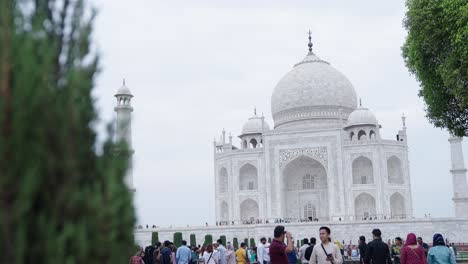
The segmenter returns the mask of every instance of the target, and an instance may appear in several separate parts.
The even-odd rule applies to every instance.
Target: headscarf
[[[337,240],[334,241],[334,242],[338,247],[341,251],[343,248],[342,244]]]
[[[415,245],[417,244],[416,235],[413,233],[409,233],[407,236],[407,238],[405,242],[405,245],[403,246]]]
[[[435,235],[434,233],[433,240],[433,244],[434,246],[439,245],[445,246],[444,238],[443,237],[440,233],[436,233]]]

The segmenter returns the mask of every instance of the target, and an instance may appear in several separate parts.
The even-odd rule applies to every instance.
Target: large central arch
[[[259,219],[259,207],[256,201],[255,201],[251,199],[245,199],[240,205],[240,216],[242,221],[253,221],[257,219]]]
[[[374,217],[376,216],[376,202],[374,198],[370,194],[364,193],[362,193],[356,197],[355,202],[355,218],[356,220],[360,220],[365,218]]]
[[[328,206],[327,172],[324,166],[318,161],[310,157],[302,155],[287,163],[282,172],[283,195],[282,206],[283,215],[285,218],[300,219],[307,217],[304,212],[304,205],[310,203],[317,206],[314,209],[314,213],[319,220],[328,220],[329,204]]]

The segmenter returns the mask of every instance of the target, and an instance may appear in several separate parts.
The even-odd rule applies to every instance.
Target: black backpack
[[[304,255],[305,259],[308,259],[306,260],[310,261],[310,258],[313,251],[314,245],[309,246],[306,250]]]

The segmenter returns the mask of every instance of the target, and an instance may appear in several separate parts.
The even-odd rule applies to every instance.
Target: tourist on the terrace
[[[309,263],[308,259],[305,258],[306,249],[310,247],[309,242],[310,241],[306,238],[303,239],[303,244],[299,249],[299,256],[302,264],[307,264]]]
[[[319,227],[319,234],[321,242],[315,246],[314,246],[312,254],[309,263],[312,264],[342,264],[343,260],[341,253],[337,245],[331,242],[330,234],[331,232],[329,228],[325,226]]]
[[[367,247],[366,240],[365,236],[360,236],[359,239],[359,243],[358,247],[359,251],[360,261],[362,264],[365,263],[365,259]]]
[[[217,249],[219,253],[218,252],[219,262],[218,264],[227,264],[226,249],[222,243],[222,239],[218,239],[217,242]]]
[[[267,241],[265,237],[263,237],[260,239],[260,243],[257,248],[257,259],[259,264],[270,264],[270,258],[267,246]]]
[[[401,250],[403,246],[403,243],[401,238],[400,237],[396,237],[395,239],[395,243],[391,248],[391,255],[394,261],[394,264],[400,264],[401,254]]]
[[[234,249],[232,245],[230,244],[228,244],[227,247],[226,256],[227,260],[227,264],[236,264],[236,258]]]
[[[429,245],[427,243],[423,242],[423,241],[422,237],[418,237],[417,239],[417,243],[422,247],[426,257],[427,257],[429,248]]]
[[[211,243],[206,245],[206,249],[203,254],[204,263],[207,264],[217,264],[215,259],[213,246]]]
[[[311,256],[313,251],[313,249],[316,243],[316,239],[317,238],[313,237],[311,238],[310,239],[310,245],[306,250],[304,256],[305,254],[305,259],[308,261],[310,261]]]
[[[269,249],[270,256],[270,260],[271,264],[289,264],[287,254],[293,251],[294,247],[294,241],[292,236],[290,232],[286,231],[284,226],[276,226],[274,230],[274,238],[271,243]],[[287,246],[283,243],[285,236],[287,239]]]
[[[187,247],[187,241],[183,240],[182,241],[182,245],[177,249],[176,254],[176,263],[179,264],[190,264],[192,256],[191,251],[189,247]]]
[[[240,245],[240,247],[236,252],[236,254],[237,264],[244,264],[248,263],[247,253],[245,249],[246,247],[246,245],[243,241]]]
[[[192,246],[191,249],[191,264],[197,264],[199,260],[199,257],[198,248],[194,246]]]
[[[416,236],[414,233],[409,233],[406,240],[405,244],[401,251],[401,264],[427,264],[427,261],[426,256],[422,247],[417,243]]]
[[[365,264],[392,264],[392,260],[390,254],[389,248],[387,244],[382,241],[380,229],[375,229],[372,231],[373,237],[373,241],[369,242],[367,245],[366,253],[365,258]]]
[[[165,240],[164,245],[160,251],[159,255],[159,262],[162,264],[172,264],[172,254],[171,245],[170,241]]]
[[[135,255],[130,258],[129,263],[130,264],[144,264],[143,258],[141,256],[142,251],[144,255],[144,251],[140,249],[140,250],[137,251]]]
[[[428,264],[456,264],[455,256],[452,253],[450,249],[446,247],[443,237],[441,234],[436,233],[433,237],[433,245],[428,252],[427,260]]]

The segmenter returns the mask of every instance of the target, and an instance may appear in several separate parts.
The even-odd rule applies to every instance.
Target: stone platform
[[[233,238],[237,238],[239,242],[247,238],[254,238],[257,243],[261,237],[273,238],[273,230],[276,225],[284,225],[287,230],[291,232],[295,240],[299,240],[303,238],[318,237],[318,231],[320,226],[327,226],[331,228],[331,237],[347,243],[351,242],[356,245],[360,235],[364,235],[369,240],[371,240],[371,230],[378,227],[382,232],[382,237],[385,241],[399,236],[405,239],[408,233],[412,232],[421,237],[428,243],[432,242],[432,237],[434,233],[440,233],[451,242],[459,243],[460,242],[464,243],[468,242],[468,219],[450,218],[424,218],[420,219],[388,220],[373,220],[346,222],[340,221],[328,221],[316,222],[255,224],[247,225],[209,226],[163,228],[137,229],[134,232],[135,240],[138,245],[143,246],[151,244],[151,232],[158,232],[160,241],[168,240],[172,241],[175,232],[181,232],[184,240],[190,241],[190,234],[195,234],[197,244],[202,244],[204,240],[205,235],[209,234],[213,236],[214,241],[222,235],[226,236],[227,240],[232,242]]]

